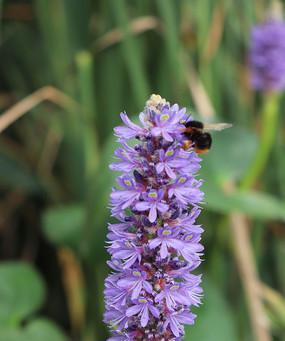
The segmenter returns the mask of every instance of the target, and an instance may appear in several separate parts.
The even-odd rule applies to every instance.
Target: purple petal
[[[135,252],[132,250],[119,250],[114,252],[112,253],[114,254],[112,254],[114,258],[118,258],[123,259],[128,257],[132,255]]]
[[[180,327],[181,329],[180,325],[176,319],[172,318],[170,320],[170,328],[173,333],[176,337],[179,337],[180,335]]]
[[[157,136],[161,135],[161,128],[157,127],[155,127],[151,129],[151,133],[153,136]]]
[[[139,211],[145,211],[149,209],[151,205],[149,202],[138,202],[135,206],[135,208]]]
[[[170,178],[175,179],[176,177],[176,175],[174,171],[167,165],[165,166],[165,170],[167,174]]]
[[[111,170],[116,171],[125,172],[129,172],[135,168],[136,166],[135,164],[124,162],[119,162],[117,163],[112,163],[109,167]]]
[[[162,259],[164,259],[169,255],[167,246],[166,242],[162,242],[160,251],[160,255]]]
[[[148,246],[149,244],[150,249],[154,249],[155,248],[161,244],[161,239],[160,241],[157,237],[156,239],[150,240]]]
[[[157,209],[161,212],[163,213],[167,211],[169,208],[170,207],[166,204],[160,203],[157,204]]]
[[[133,299],[137,299],[139,296],[141,292],[142,288],[142,284],[140,281],[133,289],[133,291],[131,297]]]
[[[156,205],[152,205],[150,209],[149,216],[148,218],[151,223],[153,223],[157,218],[157,210]]]
[[[140,323],[141,321],[141,326],[144,327],[148,324],[149,318],[149,314],[148,309],[146,304],[144,308],[143,307]]]
[[[127,269],[131,267],[137,260],[140,261],[141,261],[141,256],[139,255],[134,254],[134,255],[127,260],[124,264],[123,269]]]
[[[133,283],[132,281],[131,281],[127,278],[122,278],[124,279],[120,279],[117,283],[118,286],[122,288],[128,288],[132,287]]]
[[[129,207],[139,196],[139,194],[135,194],[128,199],[130,200],[128,200],[122,205],[122,209],[125,209]]]
[[[185,243],[184,242],[177,239],[172,239],[168,241],[169,246],[170,246],[176,249],[177,250],[181,250],[183,249],[184,251],[185,247]]]
[[[160,314],[160,313],[159,309],[152,305],[149,305],[149,309],[154,317],[159,318]]]
[[[167,141],[172,142],[173,140],[174,139],[170,136],[172,135],[169,135],[166,131],[162,130],[162,135],[165,139]]]
[[[190,312],[188,312],[184,311],[183,313],[179,314],[179,321],[181,321],[183,323],[191,325],[195,323],[194,322],[196,317],[196,315]]]
[[[138,314],[141,310],[141,309],[140,305],[135,305],[131,307],[126,310],[126,316],[128,317]]]
[[[150,294],[152,294],[153,290],[153,288],[151,284],[149,282],[145,281],[144,280],[143,286],[146,291]]]
[[[123,126],[119,126],[115,128],[114,127],[115,136],[122,138],[132,138],[136,136],[136,133],[132,130],[129,128]]]
[[[139,126],[135,124],[128,118],[127,114],[123,113],[121,113],[120,116],[123,122],[130,128],[138,132],[143,132],[143,129]]]
[[[156,166],[156,170],[159,175],[162,171],[163,173],[164,167],[164,163],[158,163]]]

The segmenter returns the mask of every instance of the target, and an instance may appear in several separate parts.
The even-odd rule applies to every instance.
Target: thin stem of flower
[[[265,96],[264,104],[262,111],[262,130],[260,140],[260,144],[255,157],[246,175],[241,182],[240,187],[241,189],[246,190],[252,187],[261,174],[265,167],[273,144],[277,126],[279,103],[280,95],[277,93],[270,93]]]

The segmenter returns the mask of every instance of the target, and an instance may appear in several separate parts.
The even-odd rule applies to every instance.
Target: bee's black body
[[[202,122],[193,120],[191,121],[189,121],[184,124],[186,128],[190,128],[203,130],[204,126],[204,124]]]
[[[187,149],[191,146],[193,146],[194,150],[198,153],[204,153],[208,151],[211,147],[212,143],[212,139],[210,134],[206,132],[203,131],[204,125],[201,121],[189,121],[184,124],[185,126],[184,136],[186,137],[185,145],[185,149]]]

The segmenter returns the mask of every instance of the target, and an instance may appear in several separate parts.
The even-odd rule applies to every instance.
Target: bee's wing
[[[207,124],[204,124],[203,130],[208,131],[214,130],[215,131],[219,131],[232,127],[232,124],[226,123],[209,124],[205,123]]]

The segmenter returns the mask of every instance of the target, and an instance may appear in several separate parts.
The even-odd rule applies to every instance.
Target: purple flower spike
[[[105,293],[106,310],[104,320],[110,327],[113,336],[107,341],[139,340],[166,341],[182,341],[184,334],[184,324],[194,324],[196,316],[191,312],[192,307],[200,305],[202,296],[201,275],[195,275],[191,272],[200,265],[203,247],[200,242],[203,228],[195,222],[201,211],[199,205],[204,198],[200,188],[202,181],[196,179],[196,173],[200,168],[200,160],[197,154],[191,149],[184,151],[183,146],[183,122],[192,118],[176,105],[172,106],[158,95],[152,95],[146,105],[144,112],[140,113],[140,121],[142,126],[132,123],[125,113],[120,115],[125,125],[115,128],[115,134],[122,146],[115,153],[117,160],[111,165],[111,169],[124,173],[117,178],[118,187],[113,189],[111,196],[112,215],[119,221],[109,225],[108,237],[109,241],[108,249],[111,259],[108,263],[114,272],[105,281]],[[131,139],[137,139],[139,143],[128,145]]]
[[[250,51],[251,81],[253,88],[259,90],[266,90],[281,91],[285,89],[285,22],[279,19],[270,19],[264,23],[253,27],[251,34]]]

